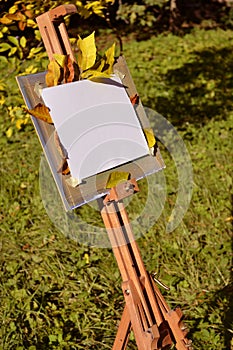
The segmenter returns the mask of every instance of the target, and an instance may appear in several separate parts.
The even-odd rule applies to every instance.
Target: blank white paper
[[[85,80],[42,89],[42,97],[46,106],[50,108],[50,113],[61,141],[68,154],[68,163],[72,176],[80,181],[86,178],[96,174],[113,168],[146,155],[149,154],[148,145],[137,116],[123,85],[118,77],[115,76],[110,79],[105,79],[100,82],[96,82]]]

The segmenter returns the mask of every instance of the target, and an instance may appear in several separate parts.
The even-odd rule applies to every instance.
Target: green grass
[[[179,303],[184,312],[195,349],[212,350],[224,350],[233,349],[232,336],[232,274],[231,265],[232,255],[231,214],[232,166],[232,118],[233,74],[232,59],[233,31],[210,30],[212,31],[196,30],[181,38],[170,34],[156,37],[144,42],[125,42],[125,55],[132,75],[144,104],[164,115],[176,127],[184,141],[191,157],[194,175],[193,194],[189,209],[179,227],[169,235],[165,231],[166,222],[176,201],[177,187],[177,175],[173,161],[161,143],[160,148],[166,164],[164,172],[167,184],[165,208],[157,223],[138,241],[147,270],[158,272],[159,278],[170,287],[170,291],[162,291],[172,308]],[[112,253],[110,249],[89,248],[65,236],[54,227],[43,206],[39,188],[39,166],[41,150],[37,137],[30,123],[21,131],[17,130],[8,113],[8,106],[20,106],[23,102],[15,82],[15,76],[31,65],[43,71],[46,66],[46,58],[27,62],[12,62],[1,67],[0,85],[5,84],[3,94],[5,101],[1,108],[0,139],[1,184],[0,231],[0,350],[75,349],[111,349],[124,304],[121,288],[121,278]],[[82,211],[83,218],[90,222],[93,211],[86,207]],[[143,181],[140,185],[143,199],[146,192],[146,186]],[[5,135],[9,127],[14,132],[10,138]],[[22,117],[22,111],[17,111],[16,119]],[[137,349],[132,340],[129,349]]]

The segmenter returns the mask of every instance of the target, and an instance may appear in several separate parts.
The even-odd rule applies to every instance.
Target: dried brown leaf
[[[50,110],[49,108],[44,105],[40,103],[39,103],[32,109],[26,111],[33,116],[50,124],[53,124],[53,122],[49,112]]]

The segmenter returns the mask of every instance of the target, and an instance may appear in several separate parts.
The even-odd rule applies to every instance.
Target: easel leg
[[[120,323],[118,329],[114,344],[112,350],[124,350],[127,348],[127,344],[129,339],[131,328],[131,324],[130,317],[128,311],[127,306],[125,306]]]
[[[182,321],[183,314],[180,309],[172,310],[169,308],[157,286],[146,270],[143,262],[129,222],[128,216],[125,210],[122,200],[122,191],[120,200],[117,199],[117,192],[115,188],[113,194],[113,199],[111,199],[111,191],[107,199],[100,203],[101,213],[112,247],[123,280],[122,287],[126,305],[119,327],[114,345],[112,350],[126,350],[129,337],[130,327],[133,330],[138,348],[138,350],[162,350],[169,349],[174,342],[177,350],[185,350],[192,348],[191,343],[186,337],[186,332],[183,326]]]
[[[123,222],[121,204],[112,202],[107,205],[103,205],[101,209],[101,214],[107,230],[113,250],[116,259],[123,279],[122,287],[130,320],[137,344],[139,350],[154,350],[161,349],[158,345],[158,340],[163,345],[166,335],[166,343],[172,344],[169,334],[169,330],[165,333],[163,332],[164,339],[162,341],[158,327],[164,325],[163,329],[166,329],[162,315],[155,298],[148,274],[145,269],[136,243],[128,221],[125,225],[126,215]],[[121,322],[118,334],[125,334],[121,328],[124,321]],[[125,338],[126,344],[129,340]],[[121,338],[119,337],[116,342]],[[125,349],[126,345],[122,348]]]

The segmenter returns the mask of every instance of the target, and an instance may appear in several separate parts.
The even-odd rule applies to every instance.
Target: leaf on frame
[[[96,53],[95,36],[95,32],[93,32],[93,33],[83,39],[79,36],[78,43],[79,54],[78,55],[78,64],[81,71],[82,72],[90,68],[95,64],[96,58]]]
[[[139,96],[136,92],[136,94],[130,97],[130,100],[133,106],[138,105],[139,101]]]
[[[44,105],[40,103],[39,103],[32,109],[26,111],[33,116],[50,124],[54,124],[53,123],[50,113],[49,114],[50,109]]]
[[[106,188],[111,188],[115,187],[118,183],[123,182],[128,180],[130,176],[130,173],[126,172],[119,172],[115,171],[110,174],[106,185]]]
[[[105,54],[106,60],[107,69],[103,71],[111,75],[112,73],[113,75],[113,67],[115,60],[115,42],[110,48],[106,50]]]
[[[149,147],[150,148],[154,147],[154,146],[156,143],[156,141],[153,130],[151,128],[147,128],[143,130]]]
[[[67,63],[65,67],[64,68],[64,82],[67,83],[68,83],[79,80],[79,68],[77,63],[72,61],[72,60],[69,54],[67,57]]]
[[[63,175],[69,175],[70,173],[70,171],[67,160],[66,158],[63,158],[60,166],[57,171],[57,172],[62,174]]]
[[[67,63],[67,55],[57,54],[53,54],[53,56],[54,60],[58,63],[60,67],[64,68]]]
[[[105,72],[101,72],[97,70],[92,70],[90,69],[82,73],[81,74],[81,79],[98,80],[100,78],[108,78],[112,75],[109,75],[109,74]]]
[[[48,67],[48,71],[46,75],[46,83],[48,87],[50,87],[58,85],[61,81],[62,78],[61,69],[60,65],[54,60],[53,60],[49,62]]]

